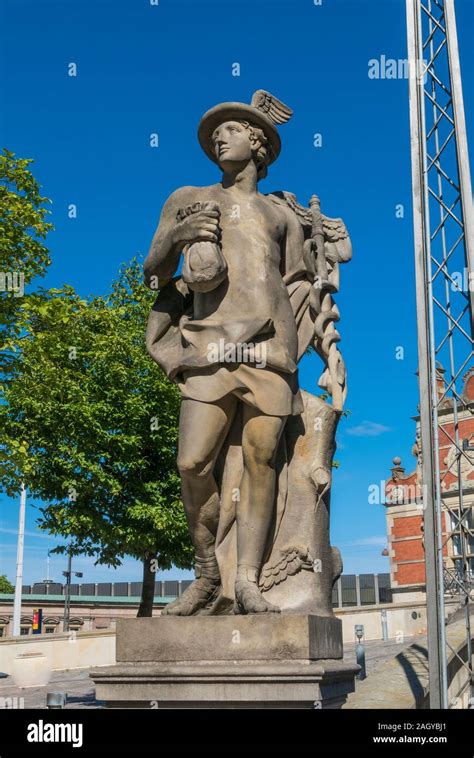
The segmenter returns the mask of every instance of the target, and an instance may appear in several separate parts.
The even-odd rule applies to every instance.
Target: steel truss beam
[[[430,708],[449,708],[447,660],[450,647],[446,642],[445,625],[445,592],[449,590],[461,599],[466,625],[466,657],[461,661],[471,682],[473,669],[470,610],[473,604],[473,579],[468,558],[473,535],[470,506],[465,505],[466,482],[462,479],[461,464],[471,453],[460,438],[460,416],[473,415],[473,406],[462,397],[458,388],[463,374],[473,363],[472,317],[474,312],[474,229],[471,185],[454,6],[454,0],[406,0],[409,69],[411,73],[409,87],[418,340],[425,553],[430,695]],[[456,459],[449,472],[456,474],[459,492],[455,508],[446,497],[446,472],[441,472],[445,452],[439,449],[449,443]],[[454,538],[459,545],[459,570],[452,572],[444,566],[443,553]],[[439,410],[452,409],[453,424],[451,432],[440,425]],[[446,371],[446,384],[440,392],[437,370],[441,365]]]

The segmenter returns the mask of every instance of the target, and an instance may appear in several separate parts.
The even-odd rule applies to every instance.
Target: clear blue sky
[[[346,572],[388,571],[388,559],[381,557],[386,531],[384,507],[368,504],[368,486],[386,478],[394,455],[400,455],[409,470],[415,467],[411,454],[417,399],[415,318],[407,80],[369,79],[368,63],[372,58],[406,58],[405,0],[325,0],[317,7],[312,0],[213,0],[160,0],[158,7],[145,0],[0,0],[1,143],[21,156],[35,158],[33,171],[52,201],[54,231],[49,238],[53,261],[44,283],[50,287],[70,283],[83,295],[107,292],[122,262],[146,254],[161,208],[170,192],[180,186],[216,182],[220,175],[198,146],[195,129],[203,112],[216,103],[229,100],[249,101],[255,88],[268,89],[294,109],[294,119],[280,129],[284,148],[260,190],[289,189],[305,204],[317,192],[326,215],[343,217],[352,236],[354,261],[342,268],[342,285],[337,300],[341,313],[341,346],[348,368],[350,417],[340,424],[332,507],[332,542],[342,549]],[[473,72],[474,3],[470,0],[456,0],[467,122],[474,124]],[[36,532],[34,505],[28,508],[24,579],[29,582],[43,578],[47,548],[58,542]],[[0,571],[14,580],[17,503],[0,498]],[[77,558],[75,568],[84,570],[84,581],[140,579],[140,565],[130,560],[116,573]],[[299,371],[303,388],[318,393],[319,360],[308,357]],[[64,560],[53,558],[52,575],[59,580]],[[150,133],[159,133],[159,148],[149,147]],[[77,219],[68,219],[68,204],[77,204]],[[322,134],[322,148],[313,147],[313,134]],[[77,77],[67,76],[69,63],[77,64]],[[397,346],[404,347],[404,361],[394,358]],[[240,77],[232,76],[232,63],[240,63]],[[398,204],[404,205],[404,219],[394,215]],[[469,132],[472,153],[474,133]]]

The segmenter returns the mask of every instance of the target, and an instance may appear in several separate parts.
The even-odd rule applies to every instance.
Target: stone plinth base
[[[321,661],[316,662],[306,661],[254,662],[201,662],[170,664],[163,663],[147,664],[143,663],[123,664],[97,669],[90,674],[96,685],[96,699],[106,701],[107,707],[173,708],[341,708],[348,694],[354,691],[354,677],[360,667],[337,661]]]
[[[354,691],[354,677],[360,667],[342,660],[342,622],[337,618],[311,615],[257,614],[245,616],[233,615],[226,616],[162,617],[119,620],[117,627],[117,665],[98,668],[90,674],[96,685],[96,699],[106,701],[108,707],[175,708],[260,708],[264,707],[301,708],[341,708],[348,694]]]

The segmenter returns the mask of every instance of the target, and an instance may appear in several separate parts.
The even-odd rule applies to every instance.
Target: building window
[[[5,636],[5,628],[4,626],[0,626],[0,638]]]
[[[466,577],[471,586],[474,585],[474,557],[468,557],[466,560],[466,571],[467,575]],[[458,558],[454,557],[454,561],[456,573],[459,580],[463,580],[463,567],[462,560]]]
[[[70,631],[72,631],[76,632],[81,631],[83,624],[84,623],[82,619],[77,617],[74,617],[70,619],[69,626]]]
[[[472,508],[466,511],[464,521],[465,530],[469,530],[464,532],[466,539],[466,557],[470,558],[474,557],[474,509]],[[461,537],[461,533],[459,521],[459,509],[454,509],[450,515],[451,517],[451,528],[454,532],[452,539],[454,557],[461,556],[462,552]]]
[[[22,626],[20,629],[20,634],[21,636],[25,636],[29,635],[30,627]]]
[[[344,573],[341,577],[342,601],[342,607],[351,606],[357,606],[356,580],[356,575],[350,574],[344,575]]]
[[[43,627],[44,633],[54,633],[59,626],[59,620],[55,617],[51,617],[47,616],[46,618],[43,618]]]

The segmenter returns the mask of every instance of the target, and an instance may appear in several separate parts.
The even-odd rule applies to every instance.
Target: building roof
[[[140,602],[140,596],[107,596],[85,595],[70,595],[71,605],[90,604],[117,604],[138,605]],[[63,594],[59,595],[31,594],[22,594],[22,603],[31,602],[42,604],[59,604],[64,603],[65,596]],[[176,596],[155,596],[154,603],[167,604],[174,600]],[[0,602],[14,601],[14,594],[10,593],[0,593]]]

